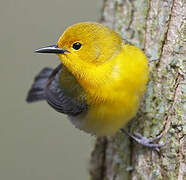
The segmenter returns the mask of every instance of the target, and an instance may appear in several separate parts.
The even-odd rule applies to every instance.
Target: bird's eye
[[[74,43],[72,47],[73,47],[73,49],[77,50],[81,48],[81,43],[77,42],[75,43]]]

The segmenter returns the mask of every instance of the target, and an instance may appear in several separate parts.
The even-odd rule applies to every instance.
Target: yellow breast
[[[149,75],[148,62],[146,57],[143,52],[139,49],[133,46],[129,45],[124,45],[120,53],[107,62],[104,66],[99,67],[98,69],[94,69],[94,75],[92,80],[87,82],[82,79],[78,80],[85,90],[87,94],[87,99],[89,106],[89,110],[83,118],[82,122],[83,124],[82,129],[86,131],[99,136],[108,135],[112,135],[126,124],[131,118],[135,116],[139,106],[140,100],[145,90]],[[95,79],[96,83],[91,84]]]

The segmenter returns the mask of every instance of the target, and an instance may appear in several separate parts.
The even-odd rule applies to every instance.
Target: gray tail
[[[46,84],[53,70],[54,69],[48,68],[47,67],[45,68],[35,77],[34,82],[32,85],[32,86],[27,95],[26,101],[29,103],[38,101],[43,100],[45,100],[45,95],[44,91],[46,86]]]

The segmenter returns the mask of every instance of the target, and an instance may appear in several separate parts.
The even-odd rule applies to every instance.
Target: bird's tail
[[[45,95],[44,91],[46,86],[46,84],[53,70],[54,69],[48,68],[44,68],[35,78],[31,88],[28,93],[26,100],[29,103],[38,101],[43,100],[45,100]]]

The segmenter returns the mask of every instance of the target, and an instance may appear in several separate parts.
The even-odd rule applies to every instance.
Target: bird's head
[[[120,36],[115,32],[109,28],[101,24],[93,22],[82,22],[84,23],[79,23],[67,28],[65,32],[61,36],[58,41],[56,45],[46,47],[36,50],[36,52],[43,53],[54,53],[58,55],[61,61],[69,70],[69,71],[78,76],[85,76],[87,71],[94,71],[96,74],[96,67],[101,66],[107,62],[113,57],[120,52],[122,45],[122,40]]]

